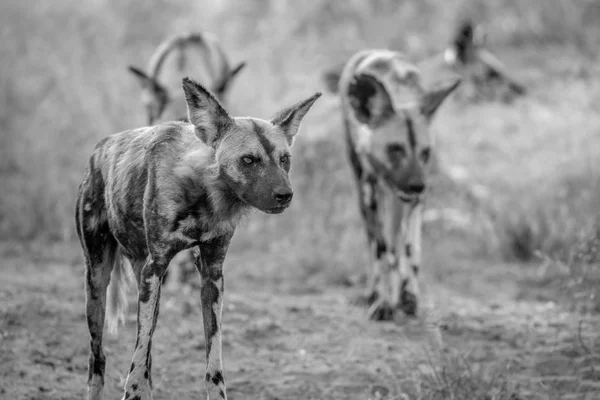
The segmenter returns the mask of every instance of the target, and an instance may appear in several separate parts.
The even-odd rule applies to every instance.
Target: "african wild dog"
[[[86,311],[91,340],[91,351],[89,359],[88,400],[101,400],[104,379],[105,359],[102,346],[103,329],[107,303],[117,303],[108,313],[108,320],[116,320],[125,308],[115,297],[122,285],[124,257],[131,263],[138,286],[138,309],[137,338],[123,399],[151,399],[151,343],[158,315],[162,278],[173,256],[182,250],[194,246],[200,247],[195,263],[201,277],[200,294],[206,342],[207,359],[205,380],[209,399],[227,399],[221,357],[221,317],[223,301],[223,264],[231,238],[239,221],[253,208],[274,214],[281,213],[290,205],[293,193],[288,176],[290,165],[289,149],[302,119],[320,95],[319,93],[279,113],[269,121],[256,118],[231,118],[211,93],[186,77],[183,84],[190,123],[176,121],[122,132],[103,139],[97,144],[78,192],[76,210],[77,231],[83,248],[86,266]],[[113,290],[106,290],[112,277]]]
[[[419,68],[408,61],[399,53],[387,50],[367,50],[355,54],[344,67],[337,88],[341,101],[347,151],[358,189],[360,211],[365,224],[372,265],[368,270],[367,298],[370,304],[369,315],[371,319],[384,320],[393,318],[394,311],[400,307],[406,314],[412,315],[416,313],[419,293],[418,284],[418,274],[421,260],[421,228],[422,204],[427,184],[427,173],[428,163],[433,154],[433,138],[430,134],[429,127],[433,116],[446,97],[459,85],[460,80],[455,78],[433,90],[425,90],[422,85]]]
[[[179,104],[180,95],[172,100],[167,86],[160,77],[169,56],[176,52],[177,71],[173,83],[178,86],[186,64],[193,64],[191,68],[196,68],[198,62],[191,63],[186,60],[192,56],[192,50],[196,49],[201,57],[204,65],[203,70],[194,70],[194,77],[213,92],[221,102],[223,102],[233,79],[245,67],[245,62],[241,62],[234,67],[231,66],[225,52],[216,36],[207,32],[173,36],[163,41],[151,56],[147,73],[136,67],[132,66],[127,67],[136,78],[142,86],[142,102],[146,110],[148,124],[153,125],[166,111],[168,120],[180,119],[184,114],[186,106],[182,99]],[[171,89],[179,89],[175,87]]]

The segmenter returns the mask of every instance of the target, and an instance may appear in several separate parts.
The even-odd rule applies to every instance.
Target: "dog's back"
[[[161,179],[163,186],[177,179],[174,176],[166,180],[164,175],[174,172],[180,154],[188,153],[194,149],[209,152],[208,147],[195,136],[193,125],[181,122],[170,122],[154,126],[121,132],[102,139],[97,145],[89,163],[87,184],[83,185],[91,193],[87,195],[88,201],[94,197],[102,201],[104,210],[111,232],[126,251],[135,253],[126,255],[131,258],[145,258],[146,247],[144,243],[134,243],[132,238],[144,238],[144,204],[146,187],[155,183],[154,179]]]

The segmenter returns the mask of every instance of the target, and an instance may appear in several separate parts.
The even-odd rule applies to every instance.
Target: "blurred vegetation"
[[[248,67],[236,81],[230,97],[232,113],[267,117],[279,108],[321,88],[320,73],[367,46],[397,48],[417,60],[443,50],[458,20],[469,16],[485,24],[490,45],[518,70],[532,94],[510,106],[497,103],[464,105],[454,101],[442,109],[435,125],[445,166],[461,166],[468,174],[462,184],[440,177],[430,207],[455,207],[472,219],[469,228],[460,231],[476,255],[533,260],[540,252],[567,261],[577,241],[592,229],[598,213],[600,184],[594,161],[598,155],[598,142],[600,93],[596,44],[600,38],[600,3],[594,0],[424,1],[360,0],[299,2],[288,0],[194,2],[161,0],[128,2],[97,0],[85,3],[63,0],[32,5],[28,2],[8,0],[2,3],[0,55],[0,171],[3,191],[0,200],[0,234],[3,239],[27,239],[74,240],[73,206],[76,189],[93,146],[101,137],[144,123],[137,84],[126,71],[126,64],[145,65],[156,45],[167,35],[188,30],[208,30],[217,34],[232,59],[248,61]],[[326,95],[307,117],[295,153],[293,177],[300,195],[291,212],[280,218],[253,217],[238,242],[259,246],[251,232],[266,231],[264,246],[290,250],[299,246],[320,251],[301,251],[297,257],[305,272],[326,263],[343,276],[350,262],[357,267],[364,258],[363,236],[341,142],[337,98]],[[425,227],[430,238],[441,239],[441,232],[457,230],[438,219]],[[487,195],[474,202],[467,193],[475,186],[484,188]]]

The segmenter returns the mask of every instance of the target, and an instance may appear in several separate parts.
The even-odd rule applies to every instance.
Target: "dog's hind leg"
[[[86,313],[90,337],[90,351],[88,371],[88,400],[101,400],[104,381],[105,359],[102,346],[103,330],[105,321],[107,288],[113,266],[116,261],[118,246],[108,227],[105,208],[101,197],[86,196],[85,189],[80,192],[77,202],[77,211],[76,216],[78,233],[84,252],[85,266]]]

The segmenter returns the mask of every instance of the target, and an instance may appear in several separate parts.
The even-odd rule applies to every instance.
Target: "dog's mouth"
[[[421,195],[419,194],[413,194],[407,193],[399,189],[396,189],[396,195],[401,201],[406,202],[411,202],[419,199]]]
[[[275,207],[263,210],[265,213],[272,214],[279,214],[289,207],[286,206],[277,206]]]

